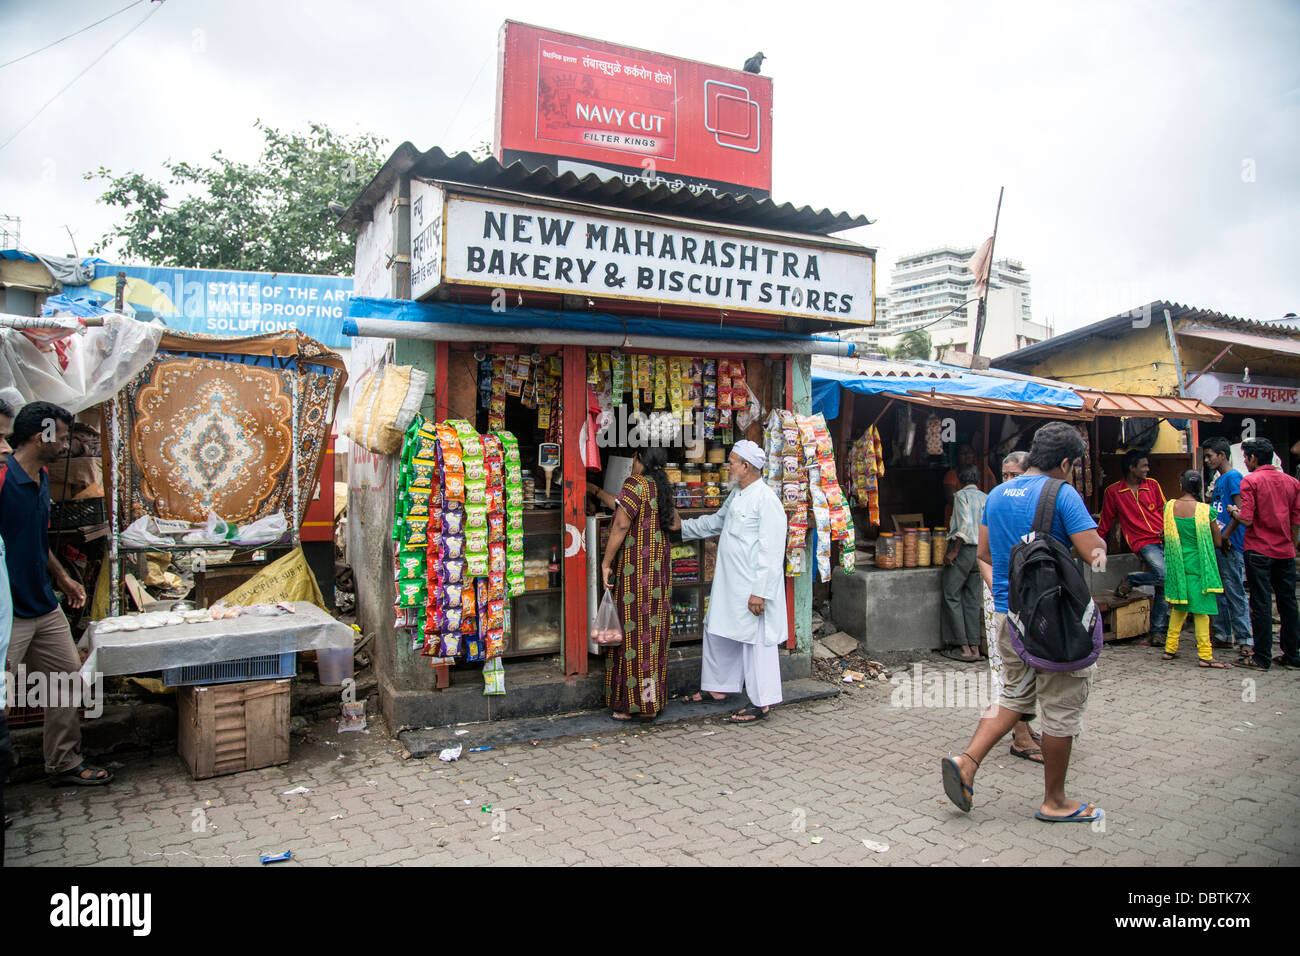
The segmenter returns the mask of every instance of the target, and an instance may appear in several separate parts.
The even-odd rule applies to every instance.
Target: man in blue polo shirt
[[[1218,597],[1218,613],[1212,619],[1214,638],[1229,646],[1235,644],[1241,658],[1246,659],[1253,655],[1253,640],[1245,584],[1244,546],[1245,528],[1238,524],[1230,537],[1224,537],[1223,546],[1218,555],[1218,568],[1224,591]],[[1231,522],[1229,506],[1238,506],[1243,475],[1231,466],[1231,446],[1227,439],[1217,436],[1203,443],[1205,464],[1218,474],[1212,488],[1212,511],[1222,533]]]
[[[1015,726],[1023,714],[1041,714],[1044,767],[1044,798],[1035,818],[1048,822],[1094,822],[1104,815],[1094,803],[1066,798],[1065,786],[1073,739],[1080,733],[1096,664],[1076,671],[1057,672],[1032,668],[1017,653],[1011,641],[1008,611],[1010,553],[1017,542],[1032,530],[1039,496],[1049,478],[1066,481],[1057,498],[1051,534],[1063,544],[1073,544],[1078,553],[1104,568],[1106,547],[1081,497],[1069,483],[1074,463],[1084,455],[1084,444],[1075,428],[1061,422],[1049,422],[1035,431],[1027,472],[996,487],[990,494],[983,515],[978,551],[979,569],[995,600],[994,635],[1002,661],[1002,689],[997,701],[982,718],[969,745],[957,758],[943,758],[942,769],[945,794],[964,812],[971,810],[975,772],[985,755]]]
[[[3,790],[12,762],[12,751],[5,712],[7,706],[6,681],[3,664],[6,658],[9,645],[12,620],[12,610],[5,557],[3,538],[0,538],[0,815],[3,819],[3,826],[0,830],[0,866],[3,866],[5,843],[4,830],[8,827],[9,819],[4,812]],[[0,400],[0,470],[4,469],[12,449],[7,442],[15,410],[5,400]]]
[[[67,410],[48,402],[32,402],[22,408],[12,422],[11,454],[0,478],[0,525],[13,605],[13,627],[7,659],[10,670],[23,663],[29,672],[46,673],[46,689],[69,686],[68,674],[75,681],[81,664],[67,620],[51,585],[59,587],[74,608],[85,605],[85,592],[49,551],[50,492],[47,466],[67,454],[72,416]],[[85,765],[81,755],[80,713],[75,700],[52,700],[45,701],[43,745],[46,770],[55,785],[103,785],[113,779],[109,771]]]

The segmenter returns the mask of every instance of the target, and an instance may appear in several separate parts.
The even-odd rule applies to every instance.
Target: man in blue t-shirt
[[[1224,646],[1235,646],[1243,659],[1253,656],[1253,640],[1245,584],[1244,544],[1245,528],[1239,524],[1231,536],[1223,538],[1223,545],[1218,554],[1218,568],[1224,591],[1218,598],[1219,613],[1212,618],[1213,637]],[[1212,511],[1222,532],[1232,520],[1227,507],[1239,505],[1242,474],[1231,466],[1231,445],[1227,439],[1215,436],[1203,444],[1205,464],[1218,474],[1212,489]]]
[[[44,675],[49,697],[44,703],[43,745],[46,770],[54,785],[99,786],[114,779],[110,772],[83,762],[79,700],[66,700],[52,688],[66,688],[80,681],[81,661],[72,638],[69,624],[53,588],[57,586],[75,609],[85,605],[85,591],[49,550],[50,491],[47,467],[66,455],[73,416],[66,410],[49,402],[34,402],[24,406],[13,420],[12,451],[0,480],[0,528],[12,597],[13,621],[8,658],[9,665],[24,664],[30,672]]]
[[[1003,664],[1003,689],[996,704],[984,715],[967,749],[956,758],[943,758],[944,791],[959,809],[970,811],[974,776],[980,762],[1026,713],[1041,714],[1045,796],[1036,817],[1047,822],[1093,822],[1104,815],[1093,803],[1066,799],[1065,784],[1073,738],[1079,734],[1096,665],[1072,672],[1049,672],[1030,668],[1013,648],[1007,623],[1010,551],[1032,528],[1039,495],[1049,478],[1067,481],[1057,497],[1052,533],[1062,544],[1071,544],[1096,567],[1105,569],[1106,547],[1080,495],[1069,485],[1074,461],[1085,456],[1083,441],[1076,430],[1063,422],[1049,422],[1035,432],[1026,473],[999,486],[989,495],[981,525],[978,557],[982,574],[994,597],[994,630]]]

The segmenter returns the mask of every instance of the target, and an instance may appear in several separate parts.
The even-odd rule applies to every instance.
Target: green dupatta
[[[1166,600],[1171,604],[1187,604],[1189,600],[1181,540],[1174,514],[1174,499],[1166,503],[1164,522],[1166,576],[1164,586]],[[1202,586],[1201,594],[1219,594],[1223,592],[1210,524],[1212,513],[1209,505],[1197,502],[1194,515],[1196,531],[1196,547],[1200,565],[1200,579]]]

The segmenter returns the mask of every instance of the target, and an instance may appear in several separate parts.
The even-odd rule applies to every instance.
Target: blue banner
[[[112,307],[118,271],[127,274],[126,301],[139,319],[148,321],[157,318],[171,329],[233,337],[296,328],[330,348],[351,348],[351,340],[342,332],[348,301],[353,293],[353,279],[337,277],[97,264],[90,286],[64,286],[63,295],[73,298],[89,298]]]

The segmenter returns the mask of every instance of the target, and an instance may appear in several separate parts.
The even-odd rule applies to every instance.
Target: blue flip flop
[[[972,806],[970,799],[974,792],[973,787],[969,786],[962,781],[960,774],[960,767],[954,758],[944,757],[941,764],[943,785],[945,793],[953,804],[963,812],[969,813]]]
[[[1104,811],[1100,808],[1085,801],[1072,813],[1063,817],[1058,817],[1046,815],[1039,811],[1035,815],[1036,819],[1050,823],[1094,822],[1104,817]],[[1081,815],[1088,806],[1094,806],[1094,813],[1087,816]]]

